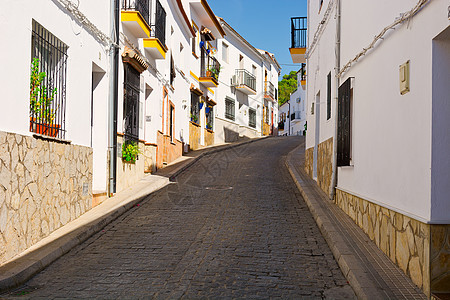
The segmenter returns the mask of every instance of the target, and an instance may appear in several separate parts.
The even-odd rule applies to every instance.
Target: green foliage
[[[191,117],[191,121],[195,122],[196,124],[198,120],[198,117],[196,115],[192,114],[189,116]]]
[[[288,74],[284,75],[282,80],[280,81],[279,82],[278,87],[279,91],[279,95],[278,99],[279,105],[281,105],[288,101],[290,98],[290,94],[296,90],[297,88],[297,75],[295,71],[292,71]]]
[[[46,72],[39,72],[39,59],[34,58],[31,65],[30,84],[30,115],[35,118],[46,123],[53,123],[55,116],[55,112],[58,108],[52,109],[51,105],[54,99],[57,89],[55,88],[50,91],[48,89],[43,83],[46,76]]]
[[[135,163],[137,157],[140,152],[139,147],[137,143],[133,141],[126,141],[122,146],[122,157],[124,161],[132,163]]]

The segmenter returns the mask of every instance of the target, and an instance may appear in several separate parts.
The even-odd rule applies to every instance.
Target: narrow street
[[[0,297],[16,299],[105,298],[111,299],[160,298],[269,298],[352,299],[355,295],[343,276],[317,226],[284,165],[284,156],[303,141],[298,137],[280,137],[266,139],[204,157],[177,178],[177,182],[151,195],[120,218],[58,260],[19,289]]]

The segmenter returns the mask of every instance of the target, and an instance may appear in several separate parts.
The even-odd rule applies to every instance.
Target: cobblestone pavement
[[[317,226],[284,165],[284,156],[301,142],[299,137],[281,137],[267,139],[205,157],[177,178],[177,182],[151,195],[120,218],[55,262],[20,288],[2,297],[25,299],[95,298],[118,299],[153,298],[244,298],[257,299],[261,298],[354,299],[354,293],[344,278]]]

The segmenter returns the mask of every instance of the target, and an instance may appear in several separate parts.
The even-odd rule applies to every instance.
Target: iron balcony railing
[[[300,70],[301,74],[301,80],[304,81],[306,80],[306,64],[304,63],[302,63],[302,66]]]
[[[255,91],[256,91],[256,77],[244,69],[237,69],[236,72],[234,85],[236,86],[240,86],[244,85],[250,88]]]
[[[291,48],[306,48],[307,36],[307,17],[295,17],[291,18]]]
[[[123,0],[122,5],[122,9],[124,10],[128,10],[139,11],[142,16],[147,23],[148,24],[150,24],[149,19],[150,14],[149,11],[149,4],[150,0]]]
[[[151,37],[157,38],[165,47],[165,39],[166,17],[166,13],[159,0],[157,0],[156,3],[156,12],[155,17],[151,26],[152,31],[151,33]]]
[[[202,47],[201,50],[201,77],[211,77],[218,81],[218,79],[221,67],[219,61],[218,63],[217,59],[209,55],[204,47]]]
[[[264,95],[265,97],[269,97],[273,99],[274,99],[275,96],[274,89],[275,91],[274,86],[270,81],[265,81],[264,90]]]

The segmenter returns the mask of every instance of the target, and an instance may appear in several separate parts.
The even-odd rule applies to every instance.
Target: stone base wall
[[[318,158],[317,175],[317,179],[319,187],[328,195],[330,191],[331,180],[332,176],[332,170],[333,148],[333,137],[323,142],[318,145]]]
[[[205,146],[209,146],[214,145],[214,132],[210,130],[206,129],[204,129],[205,139]]]
[[[135,163],[131,163],[123,161],[121,157],[117,157],[117,166],[116,193],[120,192],[133,185],[143,178],[144,174],[145,149],[145,145],[141,140],[138,143],[140,153]],[[125,141],[122,135],[118,135],[117,139],[117,143],[123,144]]]
[[[171,137],[167,135],[163,135],[160,131],[157,134],[157,156],[156,165],[157,169],[163,168],[169,163],[173,161],[182,155],[183,147],[183,143],[177,140],[171,141]]]
[[[201,126],[191,122],[189,124],[189,142],[190,150],[195,150],[200,148],[201,146],[200,142],[201,134]]]
[[[153,144],[147,144],[146,142],[144,149],[144,172],[147,173],[152,173],[156,172],[157,166],[157,145]]]
[[[91,148],[58,142],[53,140],[8,133],[0,131],[0,264],[3,264],[47,236],[52,232],[80,216],[92,207],[92,193],[93,153]]]
[[[314,148],[310,148],[305,150],[305,170],[308,175],[312,178],[313,176],[313,167],[314,159],[313,161]]]
[[[426,295],[430,296],[430,292],[450,292],[450,225],[434,225],[426,224],[353,195],[344,191],[337,189],[335,202],[341,209],[355,221],[383,252],[407,274],[418,287],[422,288]]]

